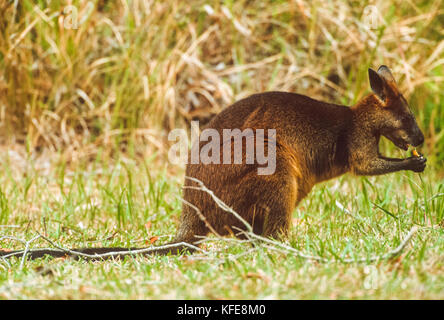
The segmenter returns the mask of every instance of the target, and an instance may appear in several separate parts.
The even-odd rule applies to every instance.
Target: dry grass
[[[317,263],[259,246],[254,248],[242,243],[214,243],[214,260],[198,260],[191,257],[153,257],[89,264],[70,260],[28,261],[12,260],[0,263],[0,299],[147,298],[320,299],[355,298],[384,299],[443,299],[443,267],[444,183],[442,176],[444,157],[444,0],[309,1],[305,0],[247,1],[109,0],[0,0],[0,173],[0,234],[30,241],[38,231],[64,247],[149,245],[152,236],[160,237],[156,245],[167,242],[175,234],[181,209],[180,190],[184,170],[165,161],[168,149],[167,132],[174,127],[188,127],[189,120],[198,119],[203,123],[234,101],[259,91],[272,90],[293,91],[328,101],[352,105],[368,91],[367,68],[386,64],[391,68],[417,116],[427,140],[423,151],[428,157],[428,170],[422,175],[404,172],[382,177],[356,178],[345,176],[318,186],[294,212],[294,228],[287,244],[298,251],[330,261],[383,256],[400,245],[409,230],[419,228],[402,255],[393,261],[367,264]],[[369,25],[368,4],[375,4],[381,14]],[[19,248],[21,244],[3,239],[1,248]],[[78,9],[78,29],[71,28],[73,9]],[[48,245],[39,239],[31,244],[37,247]]]
[[[109,1],[105,0],[87,1],[9,1],[1,0],[0,5],[0,129],[2,143],[21,143],[32,149],[49,148],[51,152],[58,151],[67,159],[93,159],[98,153],[109,154],[117,150],[130,151],[131,156],[146,155],[154,150],[165,155],[166,130],[183,126],[191,119],[199,119],[203,122],[235,100],[259,91],[272,90],[288,90],[339,103],[352,104],[368,91],[367,68],[385,64],[391,67],[407,97],[411,100],[427,133],[430,155],[444,149],[444,137],[441,131],[444,117],[442,106],[444,86],[443,0],[415,2],[411,1],[373,1],[381,14],[373,26],[368,24],[368,7],[361,2],[325,1],[225,1],[221,2],[168,0],[164,1]],[[78,29],[67,28],[73,23],[70,3],[78,9]]]

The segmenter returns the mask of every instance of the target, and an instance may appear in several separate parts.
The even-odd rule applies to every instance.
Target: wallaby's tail
[[[32,260],[48,256],[56,258],[65,257],[71,257],[76,259],[95,260],[102,260],[112,258],[122,258],[129,255],[133,256],[140,255],[172,255],[181,254],[185,252],[192,252],[198,249],[198,248],[190,244],[183,242],[172,242],[165,245],[157,247],[137,248],[108,247],[96,248],[88,248],[68,249],[70,250],[47,248],[26,250],[26,257]],[[21,257],[25,254],[25,250],[8,251],[0,250],[0,258]]]

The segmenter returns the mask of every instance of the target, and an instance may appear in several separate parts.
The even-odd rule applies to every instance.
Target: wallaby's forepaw
[[[408,162],[408,168],[406,169],[416,172],[422,172],[424,171],[426,166],[427,158],[426,158],[422,156],[418,157],[414,156],[406,159]]]

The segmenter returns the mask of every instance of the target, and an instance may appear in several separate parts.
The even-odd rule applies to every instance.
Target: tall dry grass
[[[198,119],[203,122],[236,100],[256,92],[268,90],[293,91],[321,99],[349,105],[354,103],[368,91],[367,68],[385,64],[391,67],[427,135],[427,151],[440,163],[444,158],[444,42],[443,38],[444,8],[442,0],[424,1],[386,0],[364,1],[266,1],[136,0],[130,1],[84,0],[62,1],[0,0],[0,139],[3,144],[26,144],[29,150],[42,148],[65,155],[68,159],[95,158],[98,152],[106,153],[121,150],[140,156],[157,149],[163,155],[166,151],[165,142],[168,129],[185,126],[190,119]],[[369,5],[375,5],[380,16],[369,16]],[[78,10],[78,29],[73,27],[74,10]]]

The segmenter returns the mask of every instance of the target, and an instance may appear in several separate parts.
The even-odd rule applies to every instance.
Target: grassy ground
[[[127,258],[123,261],[86,262],[61,259],[26,262],[21,269],[21,259],[0,263],[0,298],[85,299],[133,299],[148,298],[159,299],[222,298],[245,299],[323,299],[340,298],[413,299],[444,299],[444,179],[438,177],[432,167],[423,174],[399,173],[370,179],[348,176],[317,186],[294,213],[293,230],[287,244],[307,254],[325,258],[332,262],[322,263],[305,260],[292,254],[273,250],[264,245],[255,246],[237,241],[225,241],[209,238],[204,247],[209,253],[177,257]],[[153,239],[155,245],[169,241],[174,234],[180,212],[180,180],[169,178],[164,173],[150,170],[152,163],[132,163],[123,159],[111,165],[98,162],[71,172],[60,166],[54,170],[44,161],[20,159],[20,153],[10,152],[9,161],[2,159],[1,198],[1,233],[28,240],[40,232],[64,247],[91,246],[148,246]],[[419,229],[400,256],[394,260],[365,263],[342,263],[341,259],[358,259],[383,255],[397,247],[414,225]],[[2,247],[24,247],[19,242],[3,240]],[[43,239],[32,242],[31,247],[49,246]]]
[[[178,223],[183,167],[174,166],[167,162],[168,147],[167,134],[173,127],[188,128],[190,120],[197,119],[202,123],[231,103],[250,94],[267,90],[293,91],[326,101],[351,105],[368,92],[367,68],[386,64],[391,68],[426,137],[426,144],[420,149],[429,159],[426,172],[420,175],[406,172],[371,178],[344,177],[317,186],[294,212],[293,230],[287,244],[307,254],[324,257],[328,263],[314,262],[262,245],[212,239],[205,246],[209,253],[178,257],[154,257],[90,263],[58,259],[23,263],[19,260],[0,261],[0,298],[120,298],[233,298],[238,299],[259,298],[343,298],[444,299],[444,177],[444,80],[443,1],[376,0],[372,1],[209,1],[199,0],[130,1],[86,0],[58,1],[0,1],[0,234],[30,241],[39,232],[64,247],[95,246],[142,246],[166,243],[173,237]],[[390,261],[345,264],[342,260],[381,256],[397,247],[414,225],[419,228],[399,257]],[[24,248],[21,242],[1,239],[1,248]],[[406,156],[383,142],[386,154]],[[30,243],[32,247],[49,246],[40,239]],[[369,15],[373,4],[378,10],[374,16]]]

